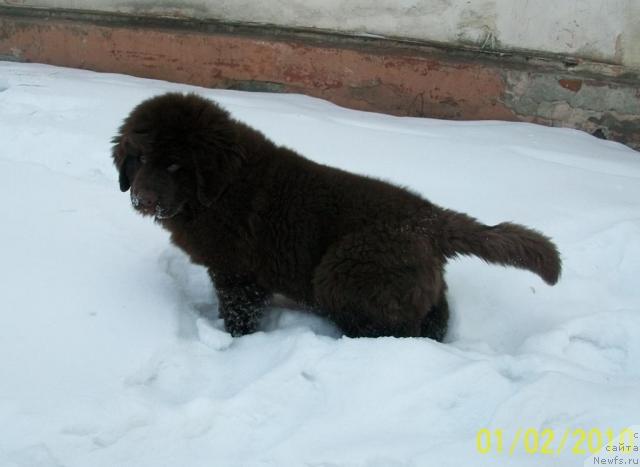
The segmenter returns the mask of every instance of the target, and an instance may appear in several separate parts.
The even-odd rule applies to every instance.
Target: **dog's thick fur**
[[[149,99],[137,106],[125,120],[113,142],[113,159],[120,173],[120,190],[130,190],[134,208],[151,216],[172,234],[172,241],[189,254],[193,261],[206,267],[218,291],[221,315],[229,332],[236,336],[254,332],[267,302],[274,292],[284,295],[335,322],[347,336],[426,336],[440,341],[446,332],[449,313],[443,272],[446,261],[459,255],[476,255],[488,262],[528,269],[552,285],[558,280],[561,267],[556,246],[541,233],[510,222],[487,227],[467,215],[441,208],[408,191],[385,182],[317,164],[284,147],[277,146],[258,131],[234,119],[215,103],[197,96],[171,93]]]

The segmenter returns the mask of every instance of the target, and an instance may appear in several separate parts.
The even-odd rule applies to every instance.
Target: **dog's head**
[[[189,205],[193,208],[210,206],[232,181],[244,161],[244,154],[238,142],[238,136],[235,130],[237,122],[233,121],[227,112],[211,101],[192,94],[188,95],[171,93],[147,99],[132,110],[113,139],[112,157],[119,172],[120,189],[124,192],[130,189],[131,201],[135,209],[146,215],[152,215],[159,219],[175,217]]]

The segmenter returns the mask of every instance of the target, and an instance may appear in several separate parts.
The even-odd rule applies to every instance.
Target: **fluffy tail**
[[[452,258],[461,255],[475,255],[488,262],[506,266],[512,266],[533,272],[542,278],[546,283],[553,285],[558,281],[561,271],[561,262],[558,251],[554,243],[547,237],[536,231],[515,223],[503,223],[493,226],[484,225],[467,215],[443,209],[443,228],[444,234],[441,242],[441,246],[446,257]]]

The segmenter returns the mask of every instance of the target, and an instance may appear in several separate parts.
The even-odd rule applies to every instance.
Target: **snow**
[[[554,449],[566,429],[620,429],[640,424],[640,154],[626,147],[571,130],[502,122],[455,122],[386,116],[349,110],[309,97],[212,90],[137,78],[37,65],[0,62],[0,258],[0,467],[105,466],[247,466],[390,467],[484,465],[583,465],[588,456],[566,449],[556,455],[528,454],[521,444],[511,453],[478,454],[475,435],[483,428],[504,430],[506,446],[519,429],[555,430]],[[132,212],[128,195],[120,193],[110,157],[110,139],[129,110],[146,97],[169,91],[195,91],[218,101],[236,116],[312,159],[407,186],[442,206],[466,212],[490,224],[511,220],[534,227],[553,237],[562,253],[565,271],[557,287],[548,287],[532,273],[486,265],[472,257],[449,263],[447,276],[453,319],[445,344],[423,339],[344,339],[330,322],[293,310],[274,308],[258,333],[235,339],[201,315],[217,311],[215,294],[204,270],[191,264],[160,227]]]

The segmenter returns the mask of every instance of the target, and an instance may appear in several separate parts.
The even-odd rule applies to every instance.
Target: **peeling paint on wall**
[[[637,87],[617,85],[610,83],[606,85],[602,82],[567,78],[558,79],[554,74],[538,74],[509,71],[505,73],[506,81],[504,103],[524,120],[556,126],[561,125],[581,129],[602,138],[619,139],[633,135],[640,140],[640,97]],[[640,141],[633,144],[639,145]]]

